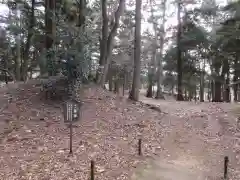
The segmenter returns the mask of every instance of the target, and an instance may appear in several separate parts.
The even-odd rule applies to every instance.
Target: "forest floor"
[[[229,171],[229,179],[235,180],[240,179],[240,129],[238,117],[238,113],[240,113],[240,104],[218,103],[211,103],[207,102],[203,103],[170,101],[149,99],[142,97],[142,101],[149,104],[159,105],[163,111],[168,114],[161,121],[162,127],[162,132],[169,132],[161,141],[161,145],[164,149],[159,157],[149,162],[148,166],[144,166],[135,173],[135,179],[142,180],[149,178],[153,180],[169,180],[173,179],[184,180],[189,180],[196,179],[203,180],[208,179],[219,180],[223,178],[224,156],[228,156],[230,160]]]
[[[240,180],[240,130],[238,126],[238,117],[236,113],[240,108],[239,104],[213,103],[177,102],[172,100],[157,100],[141,97],[141,102],[133,102],[93,86],[86,88],[83,97],[83,110],[81,120],[75,124],[73,134],[73,156],[69,156],[69,129],[63,121],[62,102],[54,102],[42,99],[39,93],[39,89],[31,83],[29,84],[11,85],[15,87],[0,89],[0,176],[2,180],[88,180],[90,173],[90,161],[94,159],[96,166],[95,180],[121,180],[125,179],[138,180],[144,180],[148,179],[155,180],[190,180],[199,178],[200,180],[211,179],[220,179],[223,175],[223,162],[224,156],[229,156],[229,179]],[[151,109],[145,103],[160,106],[162,113]],[[138,156],[138,141],[141,137],[143,156]]]

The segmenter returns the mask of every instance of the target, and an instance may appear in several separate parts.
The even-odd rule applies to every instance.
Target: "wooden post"
[[[72,147],[72,142],[73,130],[72,123],[71,121],[69,126],[70,130],[70,140],[69,147],[70,149],[69,154],[73,154]]]
[[[139,139],[138,144],[138,155],[141,156],[142,154],[142,139]]]
[[[224,159],[224,179],[227,179],[227,176],[228,164],[229,161],[228,156],[225,156]]]
[[[95,170],[94,166],[94,162],[95,161],[91,160],[91,172],[90,170],[91,174],[90,173],[91,178],[89,179],[94,180],[94,168]]]

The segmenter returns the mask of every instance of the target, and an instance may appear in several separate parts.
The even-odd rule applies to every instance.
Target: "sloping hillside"
[[[139,175],[145,180],[149,175],[144,174],[143,168],[147,173],[151,172],[152,179],[166,178],[161,172],[168,167],[168,173],[177,175],[177,169],[183,173],[190,173],[188,169],[203,178],[208,177],[216,178],[222,176],[223,170],[223,156],[228,155],[230,159],[230,169],[229,173],[235,180],[239,179],[239,158],[237,154],[239,150],[236,125],[234,124],[235,118],[229,115],[216,104],[181,104],[174,105],[170,102],[164,104],[164,109],[168,109],[167,113],[160,113],[139,102],[135,103],[93,86],[88,86],[82,96],[84,104],[81,121],[77,122],[74,127],[73,144],[73,156],[69,156],[69,129],[63,121],[62,107],[63,103],[44,100],[39,94],[39,89],[32,84],[23,85],[13,90],[4,92],[12,99],[10,104],[2,110],[0,132],[1,143],[0,150],[1,157],[0,164],[0,175],[3,180],[17,179],[56,180],[74,179],[85,180],[89,179],[90,169],[90,161],[94,159],[96,166],[96,179],[140,179]],[[141,137],[143,156],[138,156],[138,141]],[[147,102],[151,104],[159,105],[155,102]]]

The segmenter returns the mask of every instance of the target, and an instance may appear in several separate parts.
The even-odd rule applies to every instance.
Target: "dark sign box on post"
[[[77,121],[80,120],[81,116],[81,110],[80,112],[82,104],[82,103],[75,100],[71,100],[67,101],[64,105],[64,122],[67,123],[72,123]]]
[[[65,123],[69,123],[70,133],[70,137],[69,150],[70,148],[69,154],[73,155],[71,154],[73,153],[72,146],[72,141],[73,131],[72,127],[73,128],[72,124],[80,119],[80,115],[81,111],[80,109],[82,105],[82,103],[75,100],[71,100],[67,101],[64,105],[64,121]]]

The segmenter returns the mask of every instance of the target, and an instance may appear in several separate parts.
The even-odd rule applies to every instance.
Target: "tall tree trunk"
[[[226,67],[227,65],[226,70],[226,78],[224,86],[223,85],[224,91],[224,95],[223,93],[224,97],[224,101],[226,102],[230,102],[230,71],[229,62],[227,61]]]
[[[126,81],[125,86],[125,90],[129,90],[131,86],[131,78],[132,80],[131,76],[131,72],[127,71],[126,74],[126,79],[125,83]]]
[[[200,102],[204,102],[204,78],[203,71],[201,71],[200,84],[200,93],[199,91],[200,98]]]
[[[215,83],[212,79],[211,81],[211,100],[213,101],[215,98]]]
[[[194,95],[194,100],[197,101],[197,86],[195,84]]]
[[[237,102],[237,98],[238,100],[237,96],[238,92],[237,94],[238,88],[238,84],[233,84],[233,92],[234,98],[234,102]],[[234,83],[237,79],[237,77],[234,73],[233,81]]]
[[[200,102],[204,102],[204,96],[205,82],[204,84],[205,78],[205,63],[206,65],[205,60],[204,58],[203,67],[201,72],[200,85]]]
[[[114,42],[115,41],[113,41],[117,33],[117,28],[118,30],[120,18],[123,12],[125,5],[125,0],[120,0],[119,3],[117,11],[115,13],[115,18],[114,16],[115,21],[112,29],[108,37],[107,42],[107,53],[104,60],[104,64],[103,73],[102,72],[99,79],[98,77],[98,84],[99,84],[103,87],[104,87],[106,80],[107,74],[109,69],[109,65],[111,62],[112,53]]]
[[[15,72],[16,74],[16,80],[19,81],[21,80],[21,37],[20,33],[18,33],[16,39],[16,62],[15,60],[16,64],[15,68],[16,72]],[[21,16],[19,6],[17,4],[17,8],[15,14],[16,12],[15,16],[19,18],[18,16]],[[18,21],[20,27],[21,25],[21,20],[20,21],[19,23]],[[20,19],[22,18],[20,17]]]
[[[158,23],[154,21],[153,7],[152,0],[150,0],[151,12],[151,17],[153,21],[154,38],[154,46],[152,50],[151,62],[148,69],[148,87],[146,97],[152,98],[154,93],[153,87],[154,85],[154,78],[155,70],[156,60],[158,41],[157,24]]]
[[[238,83],[237,86],[237,102],[240,102],[240,86],[239,88],[240,85]]]
[[[124,76],[124,81],[123,85],[124,91],[124,93],[126,89],[127,91],[128,78],[128,73],[125,68],[124,73],[125,71]]]
[[[189,101],[192,101],[193,97],[193,91],[191,87],[189,89]]]
[[[178,72],[177,80],[178,82],[177,87],[178,85],[177,89],[178,93],[177,91],[177,100],[179,101],[183,101],[184,99],[182,93],[182,53],[180,41],[181,41],[182,31],[181,14],[181,0],[178,0],[177,5],[178,3],[177,16],[178,20],[178,24],[177,41],[177,74]]]
[[[238,98],[237,99],[238,93],[237,94],[238,89],[238,84],[234,83],[237,81],[238,77],[238,72],[237,68],[238,60],[238,55],[237,52],[234,60],[234,74],[233,79],[234,85],[233,83],[234,98],[234,102],[237,102]]]
[[[107,50],[108,32],[108,24],[107,7],[107,0],[103,0],[101,1],[102,15],[103,22],[102,25],[102,38],[100,40],[100,53],[99,66],[96,75],[96,81],[99,82],[101,81],[101,76],[103,72],[104,64],[107,62],[105,62],[107,54]]]
[[[35,4],[35,0],[32,0],[31,5],[32,3],[31,8],[31,14],[29,22],[28,31],[27,39],[25,49],[24,47],[23,61],[24,59],[23,63],[22,78],[25,82],[27,80],[27,76],[29,63],[29,53],[31,42],[32,37],[34,33],[34,17],[35,19],[34,14]]]
[[[113,82],[114,84],[113,77],[113,73],[112,66],[110,65],[108,74],[109,86],[109,91],[113,91]]]
[[[8,61],[9,61],[8,58],[10,54],[9,51],[8,45],[6,45],[6,39],[7,41],[6,35],[6,31],[0,28],[0,49],[7,49],[7,51],[3,52],[3,56],[0,57],[3,59],[3,63],[4,69],[8,70],[9,65],[7,64],[9,64]],[[8,75],[7,71],[4,71],[4,79],[6,84],[8,84]]]
[[[20,81],[21,79],[21,58],[20,43],[20,35],[17,35],[16,41],[17,45],[16,58],[16,77],[17,81]]]
[[[163,91],[161,85],[162,85],[163,75],[163,65],[162,67],[163,52],[165,37],[165,26],[166,18],[165,20],[166,8],[166,1],[168,0],[162,0],[162,9],[163,13],[162,18],[162,22],[160,30],[160,50],[158,62],[157,74],[157,90],[155,98],[158,99],[164,99]],[[155,38],[157,38],[157,34],[155,34]],[[156,25],[155,27],[155,33],[156,31]]]
[[[119,85],[120,81],[119,83],[119,79],[120,78],[116,77],[114,83],[114,92],[117,94],[119,94],[120,90],[120,83]]]
[[[45,0],[45,36],[45,46],[47,51],[49,51],[52,47],[54,45],[56,28],[55,23],[55,10],[56,4],[55,0]],[[50,55],[50,53],[47,53],[47,64],[52,66],[50,67],[48,67],[48,72],[50,76],[54,75],[55,73],[55,63],[53,60],[53,56]]]
[[[222,85],[220,81],[219,80],[215,80],[215,82],[214,86],[215,84],[214,89],[214,97],[213,102],[222,102],[221,93],[221,87]]]
[[[225,99],[224,97],[225,102],[230,102],[230,86],[229,85],[230,81],[230,77],[228,76],[230,76],[228,72],[225,85],[225,94],[224,92]]]
[[[207,93],[208,100],[210,103],[211,97],[211,81],[209,79],[208,84],[208,95]]]
[[[4,69],[8,70],[8,65],[9,67],[8,62],[8,57],[7,59],[8,56],[5,56],[4,59]],[[8,74],[6,70],[4,74],[5,76],[5,83],[8,84]],[[8,51],[7,55],[10,53]]]
[[[77,26],[80,27],[84,24],[85,24],[85,14],[84,13],[86,6],[87,2],[86,4],[86,0],[79,0],[78,3],[78,12],[80,12],[78,15],[78,19]]]
[[[135,42],[134,47],[135,45],[134,52],[134,70],[132,87],[131,91],[129,95],[129,99],[136,101],[140,100],[139,99],[140,78],[140,68],[141,60],[140,62],[141,52],[141,12],[142,0],[136,0],[135,18]]]
[[[148,86],[147,90],[146,97],[152,98],[153,96],[153,81],[154,71],[153,73],[154,69],[152,66],[153,61],[148,69]]]
[[[187,96],[187,90],[185,86],[184,91],[184,99],[186,102],[188,97]]]

